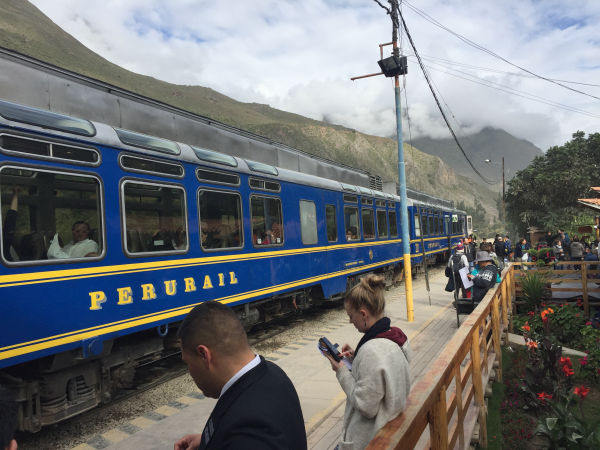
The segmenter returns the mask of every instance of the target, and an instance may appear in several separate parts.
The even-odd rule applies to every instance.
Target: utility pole
[[[405,284],[407,315],[408,322],[414,321],[414,313],[412,283],[410,244],[408,217],[406,186],[405,166],[403,146],[403,138],[401,112],[400,79],[399,75],[395,75],[394,80],[394,85],[397,131],[398,161],[398,171],[400,187],[401,207],[401,219],[403,254],[403,260]],[[398,5],[397,0],[390,0],[393,29],[392,37],[393,49],[393,57],[399,57],[399,49],[397,44],[398,38]],[[425,258],[423,262],[426,266],[427,262]]]
[[[359,76],[350,78],[352,81],[363,78],[381,75],[388,77],[394,77],[394,84],[397,132],[398,156],[398,174],[400,189],[401,206],[400,208],[402,239],[403,264],[408,322],[414,322],[414,314],[411,265],[410,243],[406,188],[406,183],[401,114],[400,80],[399,76],[407,73],[406,57],[400,55],[397,43],[398,39],[398,0],[388,0],[391,9],[383,7],[380,2],[376,0],[378,4],[388,11],[392,19],[393,28],[392,33],[392,42],[379,45],[382,59],[378,63],[383,72]],[[392,57],[383,59],[383,46],[393,45]]]
[[[502,156],[502,200],[503,220],[506,228],[508,223],[507,220],[506,216],[505,199],[505,173],[504,156]]]

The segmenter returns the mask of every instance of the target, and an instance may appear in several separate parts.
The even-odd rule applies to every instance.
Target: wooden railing
[[[567,297],[576,297],[582,299],[585,314],[589,319],[590,311],[590,306],[600,306],[600,287],[596,283],[600,283],[600,263],[597,261],[562,261],[549,265],[540,266],[535,263],[514,263],[515,287],[516,293],[520,293],[520,284],[519,279],[531,270],[538,270],[545,271],[548,276],[547,281],[549,286],[551,302],[556,302],[563,303],[569,300],[559,298],[558,293],[567,293]],[[566,284],[572,284],[572,286],[566,286]]]
[[[465,320],[428,371],[412,388],[404,411],[380,430],[369,445],[368,449],[409,449],[420,448],[445,449],[452,448],[464,449],[469,448],[474,429],[478,426],[479,444],[487,447],[485,388],[493,371],[497,380],[502,381],[501,339],[508,327],[512,302],[515,296],[514,269],[512,265],[504,270],[501,283],[488,293],[482,302]]]

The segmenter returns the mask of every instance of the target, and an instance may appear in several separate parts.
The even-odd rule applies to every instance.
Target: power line
[[[454,67],[459,66],[472,69],[484,71],[517,77],[535,79],[532,75],[514,72],[510,72],[502,70],[479,66],[458,62],[443,58],[426,55],[421,55],[421,59],[437,62],[437,64],[442,65],[446,62],[447,67]],[[558,79],[549,79],[551,80],[570,84],[574,84],[595,87],[600,87],[600,84],[589,83]],[[407,56],[413,56],[412,54]]]
[[[411,35],[407,27],[401,10],[398,8],[398,13],[408,39],[430,89],[440,112],[448,128],[461,152],[473,170],[486,184],[493,185],[495,183],[487,178],[476,168],[467,155],[450,124],[448,119],[442,107],[441,106],[435,91],[433,87],[428,73],[419,55]]]
[[[492,51],[454,31],[445,26],[421,10],[412,5],[405,0],[403,1],[409,8],[429,22],[448,32],[456,37],[460,40],[469,45],[494,57],[535,77],[557,85],[574,92],[600,100],[600,97],[590,94],[568,86],[562,83],[546,77],[539,75],[512,62]]]
[[[559,103],[533,94],[518,90],[509,86],[494,82],[481,79],[468,73],[454,69],[448,69],[448,71],[426,65],[429,69],[450,75],[463,80],[482,85],[486,87],[504,92],[516,96],[540,103],[591,117],[596,118],[600,118],[600,115],[575,107]],[[456,72],[467,76],[464,77],[451,72]],[[445,103],[447,107],[449,106]]]

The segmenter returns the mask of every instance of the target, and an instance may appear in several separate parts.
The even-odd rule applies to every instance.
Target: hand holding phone
[[[322,352],[326,353],[332,357],[338,363],[341,359],[337,344],[333,344],[325,337],[321,337],[319,340],[319,348]]]

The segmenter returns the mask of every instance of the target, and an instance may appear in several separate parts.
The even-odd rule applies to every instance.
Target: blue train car
[[[279,165],[257,160],[265,150],[265,140],[238,133],[235,146],[258,158],[238,157],[196,143],[222,132],[220,143],[231,142],[232,129],[200,127],[193,145],[96,121],[0,99],[0,204],[2,212],[0,282],[0,315],[4,332],[0,336],[0,383],[10,386],[17,394],[20,406],[20,428],[33,432],[109,401],[116,389],[130,384],[137,366],[178,347],[174,332],[178,322],[198,303],[217,300],[234,308],[247,328],[319,303],[338,299],[367,272],[380,273],[391,285],[402,269],[399,196],[368,187],[372,178],[365,172],[342,166],[303,155],[292,164],[288,148],[279,148]],[[465,232],[465,214],[431,197],[413,198],[409,206],[412,257],[416,266],[448,252]],[[151,115],[157,108],[152,105],[144,110]]]

